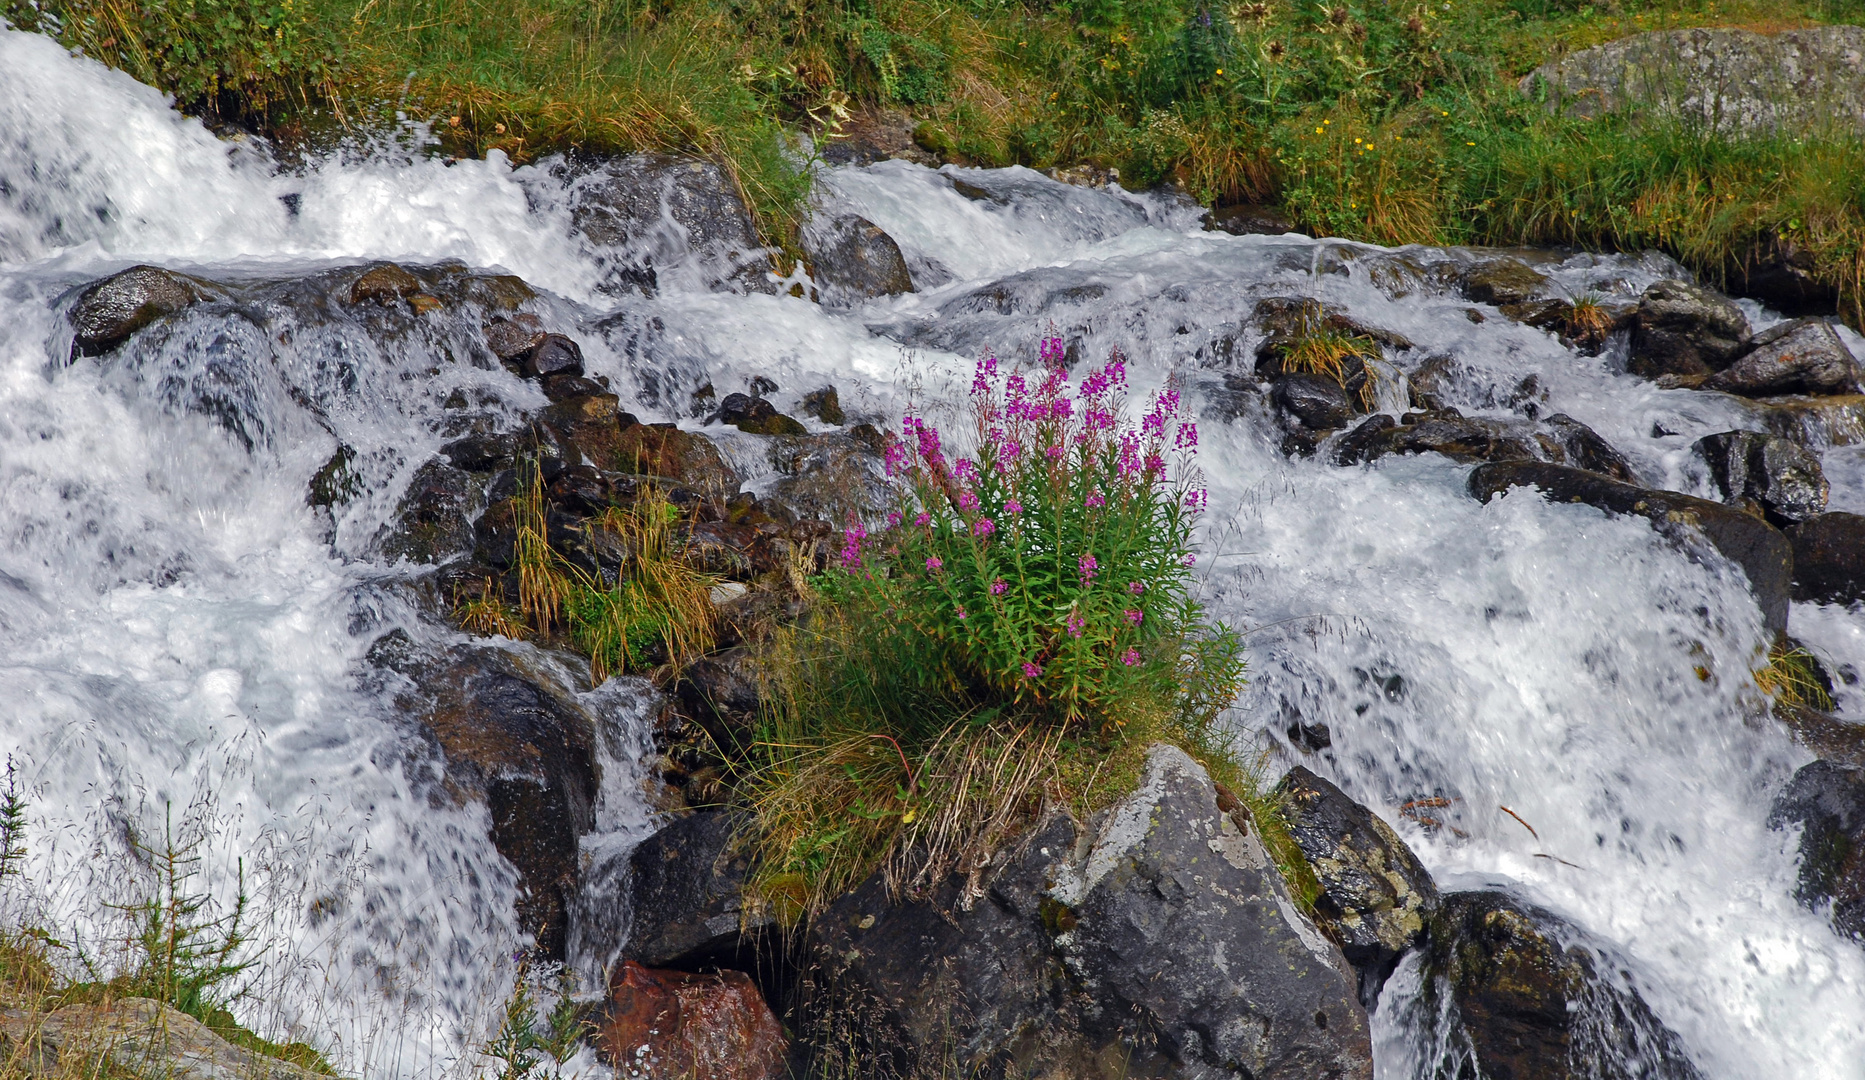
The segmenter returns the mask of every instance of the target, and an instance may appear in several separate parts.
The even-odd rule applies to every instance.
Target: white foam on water
[[[510,983],[513,875],[487,842],[483,807],[433,805],[404,767],[413,751],[384,691],[360,675],[374,635],[396,625],[424,631],[366,543],[412,471],[442,439],[433,421],[447,379],[503,380],[514,404],[527,392],[501,372],[450,375],[408,390],[393,356],[329,424],[352,446],[390,450],[380,493],[345,520],[334,551],[305,486],[338,441],[283,396],[261,403],[275,436],[250,450],[213,420],[170,406],[120,361],[61,362],[69,338],[54,305],[74,286],[137,260],[201,273],[286,276],[377,257],[505,268],[553,294],[541,303],[577,326],[593,373],[642,388],[642,366],[591,328],[610,315],[656,326],[645,364],[726,394],[754,374],[776,379],[778,405],[828,382],[855,416],[890,425],[908,399],[949,407],[962,394],[970,360],[986,348],[1022,357],[1051,323],[1089,357],[1125,350],[1142,391],[1175,372],[1205,410],[1202,462],[1213,493],[1200,559],[1212,612],[1249,632],[1253,680],[1238,721],[1298,758],[1281,733],[1295,722],[1328,725],[1332,746],[1304,760],[1380,813],[1406,836],[1447,888],[1502,887],[1552,910],[1623,955],[1635,983],[1709,1077],[1865,1076],[1865,953],[1793,901],[1795,837],[1765,824],[1773,793],[1808,756],[1765,717],[1750,673],[1765,644],[1759,613],[1738,570],[1706,551],[1684,552],[1642,523],[1520,492],[1480,505],[1463,491],[1467,469],[1438,456],[1340,466],[1287,457],[1250,394],[1228,394],[1222,376],[1247,367],[1255,332],[1240,327],[1262,296],[1305,296],[1405,335],[1420,345],[1393,360],[1406,375],[1428,354],[1452,357],[1467,414],[1509,415],[1505,398],[1534,376],[1543,413],[1568,412],[1621,449],[1648,484],[1686,488],[1696,482],[1687,448],[1714,430],[1753,425],[1718,396],[1659,389],[1457,297],[1378,288],[1360,259],[1306,238],[1201,233],[1184,207],[1150,196],[1069,188],[1026,170],[935,172],[896,162],[823,176],[823,210],[862,214],[898,240],[923,291],[832,313],[795,298],[669,290],[652,299],[602,295],[550,177],[503,161],[450,163],[390,154],[323,161],[296,175],[216,139],[155,93],[45,40],[0,30],[0,733],[34,785],[34,869],[42,904],[66,923],[102,936],[111,924],[87,872],[99,821],[160,828],[164,802],[218,821],[208,875],[225,899],[241,854],[272,900],[264,1000],[243,1001],[240,1013],[266,1034],[318,1038],[343,1069],[398,1078],[466,1072]],[[643,722],[614,685],[596,855],[610,857],[651,825],[646,805],[630,800]],[[1865,669],[1865,613],[1829,605],[1795,605],[1791,628],[1834,668]],[[1662,259],[1595,258],[1550,267],[1559,288],[1632,293],[1671,270]],[[1864,475],[1844,448],[1828,452],[1837,508],[1857,509]],[[1381,1075],[1411,1075],[1410,1040],[1380,1021]],[[141,358],[180,369],[203,361],[186,341]],[[1841,715],[1865,721],[1858,690],[1841,688]],[[686,403],[665,393],[643,415],[679,416]]]

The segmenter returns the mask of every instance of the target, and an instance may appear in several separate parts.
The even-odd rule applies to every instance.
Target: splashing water
[[[672,376],[731,388],[755,372],[779,382],[778,406],[831,381],[855,417],[890,421],[913,393],[935,410],[960,404],[975,355],[1029,356],[1050,323],[1090,358],[1120,346],[1140,395],[1176,371],[1208,411],[1202,447],[1210,491],[1203,583],[1214,613],[1249,632],[1253,679],[1237,718],[1294,757],[1281,733],[1293,723],[1329,726],[1333,747],[1309,761],[1399,828],[1447,889],[1499,885],[1560,914],[1622,956],[1631,979],[1709,1077],[1865,1076],[1865,953],[1792,901],[1794,837],[1764,827],[1771,796],[1807,755],[1763,716],[1751,677],[1767,638],[1739,570],[1716,559],[1692,561],[1642,523],[1517,492],[1480,505],[1462,491],[1467,468],[1430,454],[1348,469],[1284,456],[1255,405],[1224,424],[1220,345],[1255,346],[1242,321],[1260,297],[1309,295],[1456,361],[1464,411],[1507,415],[1503,397],[1533,374],[1550,412],[1564,411],[1596,429],[1654,486],[1690,487],[1687,447],[1704,433],[1758,425],[1726,398],[1658,389],[1495,314],[1478,324],[1459,299],[1382,289],[1368,247],[1198,232],[1196,212],[1159,198],[1066,187],[1024,170],[935,172],[897,162],[824,174],[825,209],[860,213],[898,239],[923,291],[836,314],[795,298],[670,289],[653,298],[607,296],[549,172],[505,163],[349,156],[290,173],[174,114],[157,93],[33,36],[0,30],[0,635],[0,731],[35,786],[33,872],[44,911],[101,939],[109,933],[93,839],[126,822],[148,832],[170,802],[214,822],[208,874],[227,898],[241,854],[269,912],[267,965],[240,1015],[268,1036],[317,1037],[341,1068],[375,1077],[460,1073],[509,985],[514,874],[490,847],[483,807],[436,805],[409,780],[410,739],[386,690],[359,675],[371,640],[393,627],[426,637],[398,568],[368,555],[409,476],[443,440],[442,400],[455,388],[492,389],[513,409],[543,402],[507,375],[438,364],[464,323],[406,341],[400,356],[336,329],[279,343],[168,338],[67,367],[63,305],[74,287],[141,260],[223,281],[280,281],[375,257],[503,269],[550,293],[542,302],[583,341],[589,368],[638,398]],[[250,406],[270,435],[249,447],[219,422],[165,405],[155,372],[196,373],[229,357],[268,356],[278,382]],[[583,698],[605,719],[607,772],[595,849],[622,850],[650,820],[632,784],[647,706],[614,684]],[[1659,258],[1577,256],[1548,269],[1562,290],[1626,296],[1675,269]],[[373,491],[329,530],[304,493],[340,441],[371,460]],[[1796,604],[1793,630],[1835,668],[1865,667],[1865,614]],[[1419,1039],[1381,1005],[1380,1073],[1406,1077]],[[1835,509],[1865,506],[1857,447],[1826,451]],[[618,317],[661,327],[644,347],[615,349],[595,324]],[[304,403],[312,372],[341,355],[357,379]],[[1447,828],[1428,829],[1399,810],[1423,795],[1449,800]],[[1840,686],[1840,715],[1865,721],[1865,695]],[[1388,995],[1417,992],[1404,970]]]

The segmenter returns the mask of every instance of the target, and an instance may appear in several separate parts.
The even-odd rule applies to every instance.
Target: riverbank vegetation
[[[1516,90],[1517,79],[1552,56],[1642,30],[1719,25],[1771,30],[1865,19],[1862,0],[1463,0],[1402,3],[1302,0],[1076,0],[1053,4],[999,0],[518,0],[498,6],[451,0],[5,0],[12,24],[44,31],[175,95],[185,108],[303,142],[404,116],[425,123],[449,154],[504,153],[519,161],[561,151],[698,150],[728,163],[773,239],[788,233],[808,193],[785,132],[834,139],[852,118],[883,109],[905,116],[922,148],[949,160],[986,165],[1113,166],[1130,189],[1176,179],[1204,202],[1269,204],[1309,232],[1380,242],[1546,244],[1666,250],[1714,279],[1726,273],[1757,238],[1784,237],[1809,254],[1818,277],[1842,290],[1845,315],[1858,321],[1865,152],[1852,132],[1731,139],[1651,125],[1555,117]]]

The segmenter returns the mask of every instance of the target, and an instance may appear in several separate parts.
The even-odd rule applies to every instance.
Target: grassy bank
[[[1551,56],[1642,30],[1722,24],[1768,30],[1865,19],[1862,0],[1435,0],[1431,2],[1084,0],[1055,4],[1009,0],[516,0],[496,5],[467,0],[6,0],[12,23],[44,30],[173,93],[195,111],[256,120],[289,139],[322,122],[369,123],[398,110],[431,123],[451,153],[479,155],[497,147],[519,161],[555,151],[700,150],[731,164],[768,230],[784,233],[808,190],[780,149],[786,129],[831,134],[852,109],[904,109],[924,146],[956,161],[1041,167],[1083,162],[1118,168],[1130,189],[1176,178],[1204,201],[1276,205],[1306,230],[1380,242],[1551,244],[1665,249],[1715,278],[1758,236],[1784,235],[1811,252],[1821,276],[1845,289],[1848,316],[1857,321],[1865,151],[1854,138],[1744,142],[1551,117],[1515,92],[1516,79]]]

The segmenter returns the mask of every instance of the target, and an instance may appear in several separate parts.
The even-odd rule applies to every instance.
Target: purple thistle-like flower
[[[1000,596],[1004,594],[1008,588],[1007,582],[1001,578],[997,578],[991,584],[989,590],[991,595]]]
[[[1099,508],[1105,506],[1106,500],[1099,491],[1092,491],[1086,497],[1084,501],[1085,506],[1090,509]]]
[[[1071,615],[1066,622],[1066,629],[1069,636],[1075,638],[1079,638],[1082,634],[1085,625],[1085,621],[1081,616]]]
[[[1123,664],[1130,667],[1139,665],[1141,661],[1140,655],[1137,649],[1130,647],[1122,654],[1121,659]]]
[[[1022,672],[1027,679],[1034,679],[1039,677],[1042,673],[1043,669],[1034,663],[1026,660],[1022,665]]]
[[[1024,509],[1020,501],[1013,497],[1005,502],[1003,508],[1005,513],[1014,516],[1020,514]]]
[[[1124,614],[1126,619],[1131,626],[1138,627],[1143,622],[1144,614],[1142,609],[1125,609]]]
[[[987,537],[995,533],[995,524],[990,518],[986,517],[975,522],[972,530],[974,535],[980,537]]]
[[[1098,576],[1098,563],[1092,554],[1087,554],[1080,557],[1078,561],[1078,571],[1084,584],[1092,581]]]
[[[928,572],[936,572],[942,569],[943,565],[943,561],[937,556],[928,556],[925,561],[925,565]]]

